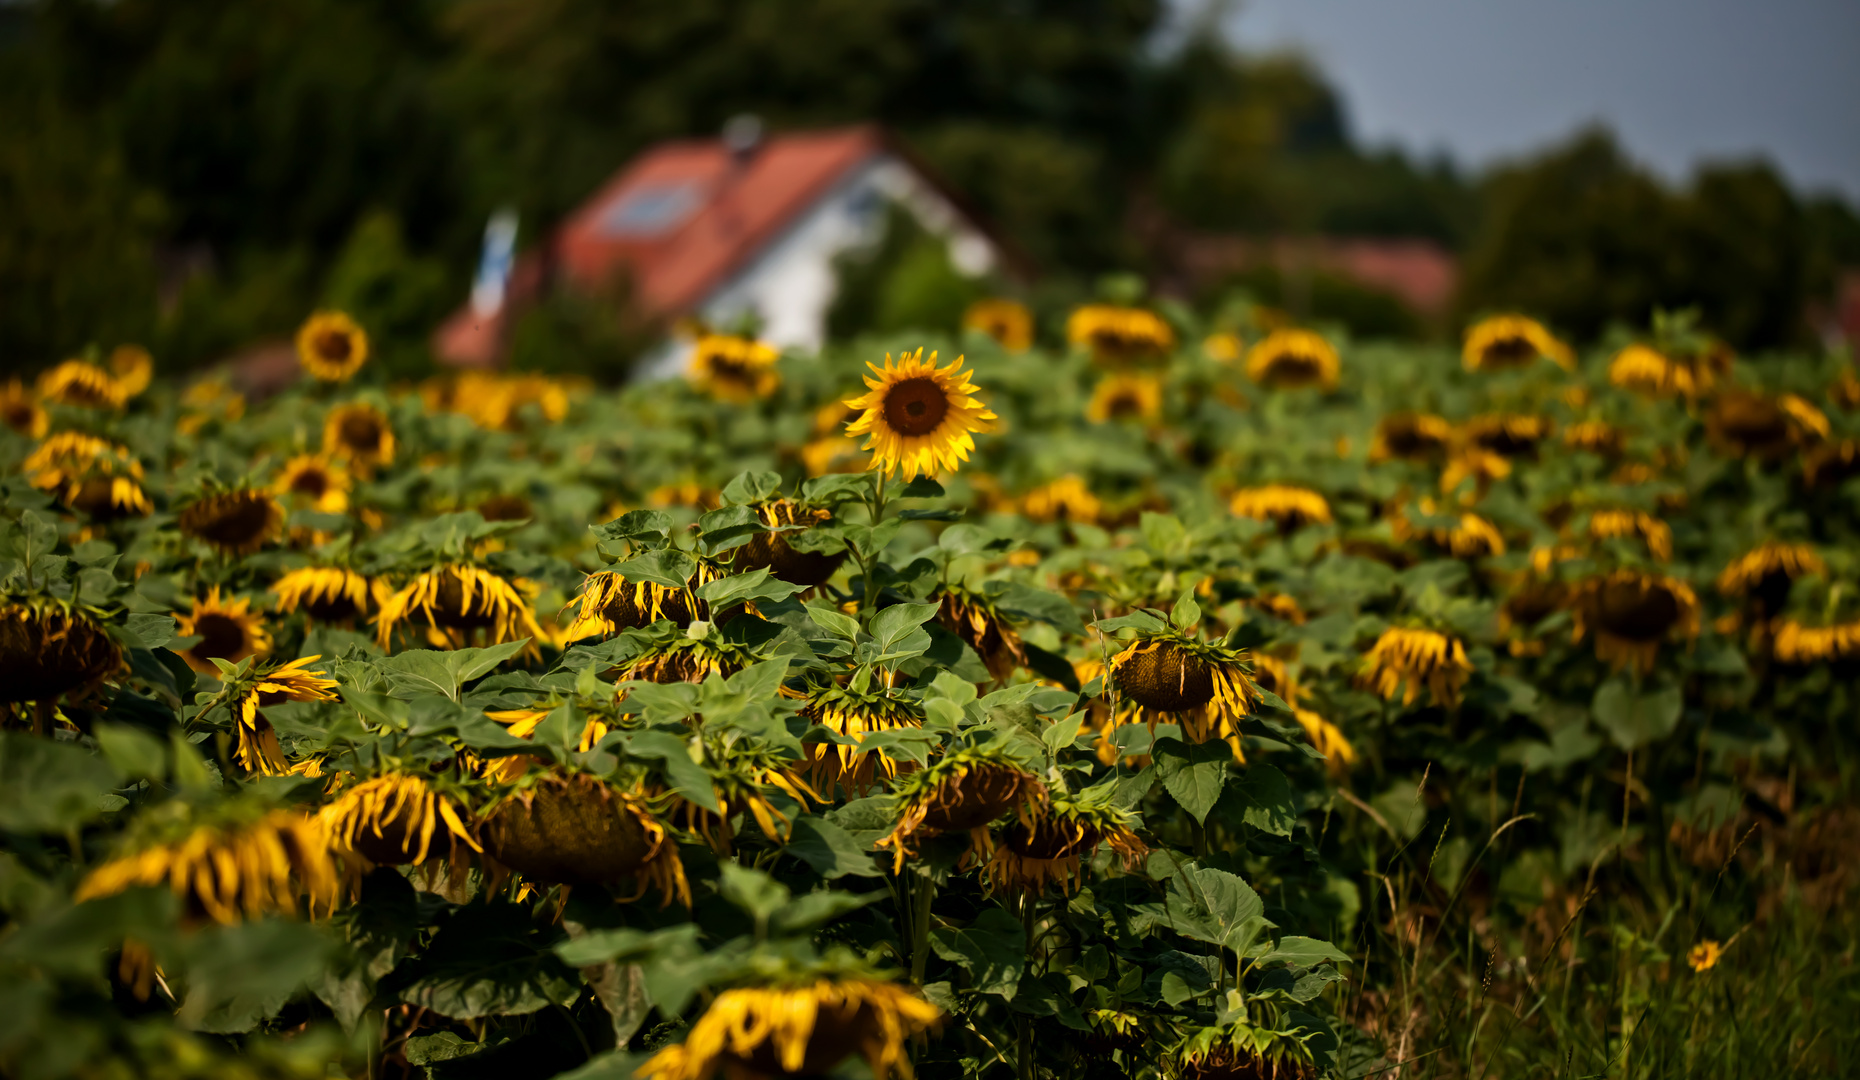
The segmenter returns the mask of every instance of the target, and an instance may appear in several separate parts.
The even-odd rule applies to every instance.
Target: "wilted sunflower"
[[[756,663],[758,659],[753,649],[746,645],[726,638],[713,626],[698,637],[685,630],[667,627],[660,633],[647,635],[652,638],[641,652],[619,670],[619,681],[635,680],[662,683],[682,682],[701,683],[714,674],[726,678]]]
[[[772,793],[784,794],[805,809],[812,802],[825,801],[791,770],[795,762],[770,749],[750,746],[744,739],[730,742],[719,739],[705,741],[703,770],[709,775],[714,810],[693,801],[675,788],[656,783],[647,785],[644,793],[654,804],[669,801],[668,819],[704,841],[720,858],[731,858],[735,833],[734,818],[744,817],[753,821],[770,845],[786,844],[792,836],[792,820],[769,800]]]
[[[236,724],[236,760],[249,771],[266,775],[285,775],[291,771],[273,728],[260,712],[263,708],[287,702],[320,702],[337,700],[336,681],[326,678],[324,672],[307,670],[305,666],[321,658],[313,655],[254,672],[231,683],[227,688]]]
[[[34,439],[44,438],[49,426],[49,415],[39,403],[35,394],[18,379],[13,379],[0,386],[0,424],[23,436]]]
[[[539,639],[544,635],[526,599],[514,584],[489,569],[465,563],[446,563],[422,572],[380,604],[376,620],[379,647],[387,650],[395,630],[423,622],[436,638],[450,647],[463,647],[481,635],[489,645],[525,638]]]
[[[1202,641],[1187,632],[1172,628],[1140,635],[1110,660],[1112,680],[1122,694],[1144,708],[1154,725],[1156,714],[1166,714],[1179,723],[1185,739],[1198,743],[1218,739],[1227,742],[1237,761],[1243,759],[1238,722],[1256,708],[1260,699],[1243,651]]]
[[[1084,882],[1080,864],[1102,845],[1108,845],[1126,871],[1137,869],[1150,850],[1134,832],[1135,815],[1110,804],[1105,798],[1091,798],[1094,791],[1110,792],[1109,786],[1077,796],[1054,796],[1046,813],[1030,822],[1017,819],[1009,824],[996,840],[994,852],[980,872],[990,892],[1037,896],[1053,885],[1068,893]]]
[[[280,471],[272,490],[276,496],[320,513],[339,514],[347,511],[351,483],[348,472],[339,465],[320,455],[299,455],[289,460]]]
[[[718,570],[707,562],[701,562],[689,589],[676,589],[646,581],[632,582],[616,571],[603,571],[589,574],[578,593],[567,605],[575,611],[564,632],[570,641],[590,636],[608,636],[626,629],[648,626],[661,620],[670,620],[681,627],[708,615],[708,606],[695,598],[695,589],[716,578]]]
[[[104,627],[87,613],[53,600],[31,600],[0,605],[0,670],[6,673],[0,681],[0,702],[47,702],[107,679],[122,667],[123,652]]]
[[[250,601],[243,598],[222,600],[219,587],[215,584],[204,598],[194,599],[190,613],[176,612],[177,636],[199,636],[202,641],[177,652],[195,672],[218,677],[220,671],[211,661],[217,658],[235,664],[249,657],[270,652],[271,641],[257,614],[250,611]]]
[[[351,317],[341,311],[323,311],[312,314],[300,328],[296,337],[296,349],[302,367],[316,379],[335,383],[346,382],[362,368],[368,359],[369,345],[367,335]]]
[[[1096,423],[1130,420],[1139,420],[1147,424],[1159,423],[1162,417],[1162,381],[1157,375],[1138,373],[1112,373],[1104,376],[1097,382],[1086,410],[1087,418]]]
[[[1782,394],[1773,397],[1743,389],[1733,389],[1716,396],[1705,419],[1707,439],[1721,455],[1734,458],[1753,457],[1766,462],[1776,462],[1796,448],[1827,438],[1830,430],[1826,416],[1798,395]]]
[[[990,594],[960,585],[947,585],[941,591],[941,607],[936,618],[940,624],[975,650],[995,681],[1005,681],[1015,669],[1026,664],[1027,656],[1021,637],[1000,610]]]
[[[1461,692],[1473,669],[1462,642],[1439,631],[1416,627],[1391,627],[1383,632],[1361,662],[1360,681],[1389,701],[1400,695],[1404,706],[1412,704],[1423,686],[1427,688],[1431,703],[1436,706],[1453,707],[1459,703]]]
[[[57,493],[66,505],[101,523],[131,516],[145,516],[153,509],[140,483],[144,474],[141,464],[126,447],[74,431],[63,431],[48,437],[20,466],[35,487]]]
[[[1396,412],[1380,419],[1373,434],[1368,461],[1375,463],[1396,459],[1412,461],[1429,461],[1443,456],[1449,448],[1453,434],[1451,425],[1443,418],[1436,415],[1410,412]]]
[[[1804,666],[1819,663],[1843,663],[1860,660],[1860,621],[1816,626],[1805,625],[1795,619],[1778,619],[1774,625],[1773,653],[1780,663],[1797,666]]]
[[[1336,349],[1319,334],[1308,330],[1284,328],[1273,331],[1250,350],[1246,365],[1247,377],[1257,384],[1271,388],[1290,389],[1317,386],[1327,391],[1335,389],[1339,382],[1340,362]]]
[[[1617,668],[1630,665],[1643,675],[1652,671],[1661,641],[1671,638],[1696,638],[1700,629],[1700,607],[1691,587],[1676,578],[1623,568],[1587,579],[1576,587],[1570,599],[1574,642],[1593,632],[1597,657]]]
[[[1749,597],[1769,616],[1780,613],[1787,601],[1791,585],[1796,578],[1813,575],[1826,576],[1826,565],[1813,548],[1803,544],[1769,540],[1732,560],[1717,578],[1717,589],[1726,596]]]
[[[1467,330],[1462,353],[1465,370],[1484,372],[1521,369],[1544,358],[1567,370],[1574,367],[1574,356],[1568,346],[1556,338],[1538,321],[1520,315],[1507,314],[1485,318]]]
[[[1503,598],[1498,615],[1498,633],[1513,656],[1542,655],[1545,643],[1533,637],[1531,632],[1542,622],[1565,607],[1569,596],[1569,587],[1557,578],[1540,573],[1524,574]]]
[[[974,302],[966,309],[962,318],[962,328],[979,332],[995,340],[1008,352],[1019,353],[1027,351],[1033,343],[1033,316],[1025,305],[1009,299],[991,298]]]
[[[1860,410],[1860,378],[1852,365],[1844,366],[1826,392],[1829,400],[1839,408],[1850,411]]]
[[[385,599],[386,591],[381,585],[346,567],[330,566],[310,566],[289,571],[272,584],[270,591],[276,595],[278,612],[287,614],[301,610],[313,620],[332,623],[349,622],[365,617],[373,603]]]
[[[362,470],[390,464],[395,454],[395,438],[386,416],[371,404],[357,402],[340,405],[330,410],[325,420],[323,440],[324,455],[346,460]]]
[[[203,541],[226,557],[237,558],[254,553],[281,533],[284,519],[282,508],[268,493],[257,489],[239,488],[207,495],[182,508],[176,525],[184,535]]]
[[[786,498],[773,500],[756,508],[758,516],[771,531],[758,534],[731,554],[732,565],[741,573],[767,567],[775,578],[804,587],[816,587],[829,580],[848,556],[845,548],[830,552],[797,549],[794,542],[808,536],[811,528],[829,525],[833,513],[823,508],[809,508]]]
[[[1096,525],[1103,505],[1078,474],[1068,474],[1054,481],[1031,490],[1021,497],[1021,511],[1030,520],[1044,522],[1060,521]]]
[[[962,357],[939,369],[934,351],[926,362],[921,348],[914,353],[901,354],[895,366],[889,353],[884,367],[867,364],[877,377],[864,378],[870,392],[844,404],[863,413],[846,427],[848,436],[867,435],[866,449],[873,451],[873,465],[888,475],[900,472],[906,481],[942,470],[954,472],[974,448],[972,433],[991,430],[989,423],[997,417],[972,395],[978,390],[962,367]]]
[[[781,355],[773,345],[747,337],[724,334],[705,334],[695,342],[690,359],[689,376],[696,385],[720,400],[741,403],[767,397],[780,386],[781,378],[776,368]]]
[[[485,851],[494,859],[539,883],[575,886],[618,885],[632,878],[639,888],[630,899],[638,899],[649,887],[657,890],[664,905],[676,899],[690,906],[690,889],[674,841],[643,798],[588,775],[558,771],[530,775],[483,815],[480,834]]]
[[[1162,1075],[1169,1080],[1308,1080],[1318,1075],[1310,1049],[1298,1038],[1264,1027],[1255,1027],[1243,1017],[1228,1026],[1200,1028],[1171,1053],[1164,1063]]]
[[[1670,526],[1660,519],[1642,511],[1620,508],[1607,508],[1593,511],[1589,517],[1588,530],[1591,537],[1597,540],[1617,538],[1638,538],[1644,541],[1650,554],[1659,561],[1669,561],[1672,556],[1672,536]]]
[[[483,849],[475,838],[468,808],[454,797],[434,788],[429,779],[417,773],[400,771],[378,776],[349,786],[319,812],[319,820],[334,846],[352,851],[376,865],[403,865],[423,863],[435,851],[452,861],[463,857],[463,848],[482,853]]]
[[[1398,510],[1390,515],[1390,524],[1396,539],[1405,540],[1418,535],[1457,558],[1475,558],[1502,555],[1508,550],[1503,537],[1491,522],[1479,515],[1469,512],[1461,512],[1447,524],[1416,526],[1410,522],[1405,512]],[[1442,517],[1433,499],[1424,497],[1418,502],[1421,513],[1433,517]]]
[[[988,825],[1009,814],[1030,827],[1043,816],[1049,797],[1045,784],[1017,760],[999,749],[963,747],[900,779],[894,794],[900,814],[892,831],[876,845],[893,850],[895,870],[901,870],[907,857],[914,855],[918,841],[929,837],[967,833],[971,844],[962,861],[984,861],[992,854],[993,842]]]
[[[126,397],[134,397],[146,390],[152,380],[153,370],[153,359],[148,350],[138,345],[124,344],[113,349],[107,360],[109,370]]]
[[[1073,311],[1067,320],[1067,339],[1072,345],[1087,347],[1096,363],[1109,366],[1150,363],[1164,360],[1176,345],[1175,333],[1168,323],[1154,313],[1144,309],[1112,305],[1096,304],[1081,306]]]
[[[132,888],[168,886],[184,903],[189,919],[230,924],[272,913],[297,915],[300,899],[313,919],[332,910],[340,900],[340,875],[324,833],[311,817],[293,810],[267,809],[241,800],[196,815],[177,802],[158,809],[133,832],[126,850],[86,875],[73,896],[77,902],[118,894]]]
[[[1240,362],[1244,355],[1244,342],[1238,334],[1230,331],[1218,331],[1205,336],[1202,342],[1202,353],[1209,359],[1221,364],[1234,364]]]
[[[76,359],[63,362],[40,376],[38,384],[38,396],[43,401],[56,404],[95,408],[121,409],[129,396],[121,383],[101,367]]]
[[[1282,533],[1289,533],[1305,525],[1331,523],[1332,517],[1327,500],[1319,493],[1308,488],[1278,484],[1240,489],[1230,500],[1230,512],[1236,516],[1275,523]]]
[[[1827,484],[1836,484],[1860,473],[1860,440],[1848,438],[1817,443],[1805,452],[1802,459],[1804,483],[1811,488]]]
[[[900,984],[855,974],[822,972],[788,982],[724,990],[693,1025],[683,1041],[661,1049],[635,1073],[642,1080],[709,1080],[720,1071],[728,1078],[821,1076],[855,1054],[863,1058],[874,1080],[888,1080],[894,1072],[908,1080],[912,1072],[904,1051],[905,1041],[937,1025],[942,1012]]]
[[[1563,443],[1572,449],[1584,451],[1610,458],[1618,457],[1625,449],[1626,433],[1620,428],[1601,420],[1588,420],[1569,425],[1564,430],[1562,436]]]
[[[1712,391],[1719,379],[1730,373],[1732,359],[1729,350],[1717,343],[1708,343],[1696,351],[1685,353],[1672,353],[1641,343],[1635,343],[1621,350],[1610,362],[1608,377],[1611,384],[1646,396],[1659,398],[1677,396],[1693,399]]]
[[[1534,456],[1539,443],[1553,434],[1554,425],[1548,417],[1529,414],[1496,413],[1474,417],[1465,424],[1462,433],[1469,444],[1482,450],[1509,459]]]
[[[921,705],[884,687],[850,688],[834,684],[810,691],[801,715],[841,736],[853,740],[849,743],[807,742],[812,759],[806,770],[806,780],[813,789],[830,796],[836,784],[851,798],[867,795],[881,773],[888,781],[898,776],[900,764],[882,750],[860,747],[867,734],[922,727],[924,716]]]
[[[520,494],[499,493],[486,496],[477,502],[474,509],[487,522],[532,520],[535,516],[535,508],[528,498]]]

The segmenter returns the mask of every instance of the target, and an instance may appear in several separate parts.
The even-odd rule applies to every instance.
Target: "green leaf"
[[[812,930],[842,916],[883,899],[888,895],[879,891],[857,894],[833,890],[821,890],[798,897],[776,911],[771,921],[771,930],[778,934],[794,934]]]
[[[1082,712],[1077,712],[1048,726],[1041,732],[1041,738],[1051,753],[1056,755],[1060,751],[1070,747],[1076,738],[1086,714]]]
[[[1169,906],[1165,923],[1184,936],[1243,952],[1264,925],[1264,904],[1255,891],[1241,878],[1228,872],[1189,863],[1170,879]]]
[[[946,495],[945,489],[935,478],[925,475],[921,475],[908,482],[897,494],[897,498],[940,498]]]
[[[187,954],[188,992],[175,1016],[178,1023],[194,1030],[219,1034],[243,1033],[276,1014],[302,987],[319,977],[335,951],[335,942],[311,925],[283,920],[266,920],[206,929],[188,943]]]
[[[626,752],[636,757],[664,760],[667,780],[678,793],[694,804],[713,812],[720,810],[709,774],[692,759],[688,745],[684,739],[664,731],[647,730],[632,733],[625,741]]]
[[[846,829],[814,814],[796,818],[784,851],[805,863],[823,878],[831,880],[844,876],[873,877],[882,876],[872,857]]]
[[[171,616],[146,613],[131,613],[125,620],[124,629],[138,640],[142,648],[153,650],[167,646],[175,637],[176,622]]]
[[[878,611],[872,618],[870,629],[879,658],[886,659],[919,655],[930,647],[930,636],[920,628],[923,624],[936,617],[941,608],[940,602],[922,604],[899,603]]]
[[[805,610],[813,623],[836,637],[850,641],[856,641],[860,633],[858,622],[845,614],[822,605],[808,604]]]
[[[462,685],[487,673],[523,649],[530,639],[524,639],[484,648],[469,648],[447,651],[425,650],[409,650],[379,659],[376,663],[389,682],[390,693],[399,698],[408,699],[424,695],[440,695],[457,703]]]
[[[93,727],[93,733],[105,757],[118,772],[129,778],[159,781],[167,774],[167,745],[164,740],[141,729],[126,724],[100,723]]]
[[[566,966],[533,924],[527,908],[507,903],[476,903],[455,909],[443,922],[422,956],[395,971],[396,981],[409,980],[397,991],[399,1000],[459,1021],[494,1015],[512,1016],[530,1014],[553,1004],[567,1006],[580,994],[581,984],[576,972]]]
[[[1120,617],[1100,620],[1093,624],[1098,631],[1109,634],[1125,628],[1135,629],[1144,633],[1160,633],[1168,629],[1168,624],[1161,619],[1146,611],[1139,610]]]
[[[598,541],[648,541],[654,539],[664,540],[669,538],[674,523],[668,514],[655,510],[634,510],[604,525],[590,526],[590,530]]]
[[[770,568],[765,567],[749,572],[716,579],[696,588],[697,596],[709,603],[714,611],[723,611],[741,604],[758,601],[783,601],[800,592],[805,591],[805,587],[791,584],[773,576]]]
[[[1181,521],[1176,516],[1145,511],[1141,516],[1140,529],[1145,543],[1151,550],[1160,554],[1169,554],[1186,539],[1186,531]]]
[[[1301,936],[1288,936],[1280,939],[1272,950],[1257,959],[1258,964],[1282,962],[1295,967],[1310,968],[1322,963],[1349,963],[1351,958],[1328,942]]]
[[[681,551],[667,549],[651,551],[611,568],[630,582],[648,582],[672,589],[682,589],[696,572],[697,563],[691,556]]]
[[[1290,783],[1282,772],[1273,766],[1255,763],[1248,766],[1230,789],[1235,800],[1241,804],[1244,823],[1265,832],[1286,837],[1291,836],[1296,820],[1296,808]]]
[[[718,884],[719,893],[725,900],[751,916],[759,927],[766,927],[771,917],[780,909],[787,905],[791,897],[789,889],[764,872],[729,861],[719,863],[720,878]]]
[[[1592,713],[1598,725],[1624,750],[1633,750],[1669,736],[1676,730],[1682,714],[1683,696],[1679,686],[1670,685],[1656,691],[1638,693],[1624,676],[1616,676],[1604,682],[1594,695]]]
[[[1216,741],[1194,744],[1159,739],[1152,748],[1157,774],[1172,797],[1199,822],[1203,822],[1221,795],[1232,752],[1225,742]]]
[[[741,546],[758,534],[769,531],[752,506],[731,505],[703,514],[697,522],[698,528],[697,546],[703,554],[714,556]]]
[[[1084,635],[1085,627],[1071,601],[1061,595],[1015,582],[997,590],[991,581],[989,591],[998,610],[1004,614],[1027,620],[1043,622],[1065,633]]]
[[[899,518],[893,517],[883,521],[876,526],[849,523],[841,525],[841,530],[847,541],[859,555],[862,560],[872,560],[882,553],[896,535],[904,522]]]
[[[18,732],[0,732],[0,830],[27,833],[63,833],[103,816],[99,798],[117,786],[120,778],[110,763],[71,744]]]
[[[1190,629],[1201,619],[1201,609],[1194,597],[1194,590],[1192,586],[1183,590],[1173,606],[1169,618],[1170,624],[1179,629]]]
[[[746,471],[736,475],[722,488],[721,497],[725,505],[741,505],[765,502],[780,493],[782,483],[780,474],[772,471]]]
[[[998,994],[1012,1000],[1025,970],[1026,958],[1025,932],[1020,920],[999,907],[990,907],[964,928],[945,927],[933,930],[930,936],[931,947],[939,957],[970,971],[973,989],[978,992]]]

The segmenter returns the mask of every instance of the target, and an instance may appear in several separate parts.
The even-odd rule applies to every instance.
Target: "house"
[[[1003,268],[1008,256],[999,242],[914,160],[874,126],[760,136],[759,125],[739,117],[720,138],[675,141],[654,146],[622,169],[540,244],[511,263],[507,288],[475,288],[477,301],[446,320],[434,342],[441,361],[465,367],[498,364],[510,319],[545,289],[567,287],[597,292],[623,280],[640,312],[665,323],[688,317],[726,327],[751,314],[761,320],[761,337],[783,347],[812,350],[824,343],[826,316],[836,289],[834,258],[848,249],[877,241],[891,203],[904,208],[930,233],[946,240],[952,266],[976,277]],[[683,350],[669,344],[647,360],[647,374],[673,374],[682,362]]]

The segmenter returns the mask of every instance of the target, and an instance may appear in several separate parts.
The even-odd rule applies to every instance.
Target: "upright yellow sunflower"
[[[181,510],[176,524],[183,534],[202,541],[228,557],[241,557],[257,551],[280,534],[284,521],[282,508],[268,493],[256,489],[242,488],[206,495]]]
[[[153,509],[141,485],[143,467],[128,448],[80,432],[66,431],[49,436],[20,466],[35,487],[57,493],[65,504],[101,523],[131,516],[147,516]]]
[[[976,301],[965,310],[962,320],[963,329],[977,331],[995,340],[1008,352],[1019,353],[1027,351],[1033,343],[1033,316],[1025,305],[1011,299],[991,298]]]
[[[1250,350],[1246,365],[1247,377],[1257,384],[1271,388],[1290,389],[1317,386],[1327,391],[1335,389],[1339,382],[1340,360],[1335,348],[1322,336],[1312,331],[1293,328],[1282,328],[1273,331]]]
[[[371,606],[386,598],[384,587],[350,568],[334,566],[310,566],[287,571],[269,589],[277,598],[277,611],[287,614],[301,610],[313,620],[332,623],[353,621],[365,617]]]
[[[325,420],[323,442],[324,455],[347,460],[359,468],[366,469],[389,464],[395,455],[395,437],[387,418],[378,408],[366,403],[350,403],[331,408]]]
[[[1451,425],[1441,416],[1412,412],[1396,412],[1379,419],[1373,435],[1368,460],[1375,463],[1396,459],[1411,461],[1426,461],[1442,457],[1450,446],[1453,434]]]
[[[694,343],[688,374],[695,384],[718,399],[740,403],[767,397],[780,386],[781,378],[776,368],[781,355],[773,345],[748,337],[724,334],[705,334]]]
[[[39,403],[36,394],[25,386],[19,379],[13,379],[4,384],[0,384],[0,424],[23,436],[34,439],[42,439],[49,428],[49,415]]]
[[[1584,451],[1611,458],[1619,457],[1625,449],[1627,433],[1620,428],[1605,421],[1592,419],[1574,423],[1565,428],[1562,434],[1564,444],[1573,449]]]
[[[1469,371],[1492,371],[1521,369],[1544,358],[1567,370],[1574,368],[1574,355],[1567,345],[1556,338],[1538,321],[1521,315],[1506,314],[1489,317],[1471,326],[1466,333],[1462,354],[1464,368]]]
[[[526,599],[510,581],[487,569],[469,564],[441,564],[420,574],[381,603],[376,618],[378,640],[382,649],[388,649],[395,630],[423,622],[430,632],[428,638],[449,647],[464,647],[480,636],[488,646],[527,637],[533,641],[545,636]]]
[[[1031,520],[1044,522],[1061,521],[1096,525],[1102,510],[1102,503],[1078,474],[1068,474],[1034,489],[1022,496],[1021,503],[1022,513]]]
[[[261,713],[262,708],[287,702],[317,702],[338,700],[335,680],[328,679],[323,671],[308,670],[306,666],[321,658],[313,655],[255,672],[240,684],[245,688],[234,705],[236,724],[236,758],[243,768],[265,775],[285,775],[291,771],[273,728]]]
[[[142,393],[151,383],[153,372],[153,359],[148,350],[138,345],[124,344],[113,349],[107,360],[108,368],[126,397],[134,397]]]
[[[1176,346],[1176,336],[1169,324],[1153,312],[1139,308],[1098,304],[1081,306],[1070,315],[1067,322],[1067,338],[1071,344],[1088,348],[1095,362],[1108,366],[1153,363],[1166,359]]]
[[[867,435],[865,448],[874,452],[873,465],[889,475],[901,472],[906,481],[942,470],[955,471],[974,449],[973,433],[991,430],[989,422],[998,418],[973,396],[978,388],[970,381],[961,357],[942,368],[936,367],[936,352],[925,361],[921,347],[914,353],[902,354],[895,367],[889,353],[884,367],[867,364],[877,377],[865,377],[869,393],[846,402],[847,406],[863,412],[846,427],[849,436]]]
[[[1619,569],[1607,574],[1594,576],[1577,585],[1570,598],[1573,627],[1572,641],[1580,642],[1585,635],[1594,636],[1596,656],[1616,668],[1631,666],[1644,675],[1652,671],[1661,642],[1670,638],[1695,639],[1700,629],[1700,607],[1691,587],[1684,582],[1669,576],[1648,574],[1630,569]]]
[[[635,1073],[642,1080],[709,1080],[721,1070],[725,1077],[823,1076],[854,1054],[863,1058],[874,1080],[889,1080],[893,1073],[910,1080],[911,1068],[904,1049],[907,1040],[936,1026],[942,1015],[937,1008],[899,984],[848,974],[726,990],[717,997],[681,1042],[661,1049]]]
[[[297,353],[302,367],[319,381],[338,383],[348,381],[365,365],[369,354],[369,343],[366,333],[348,314],[338,311],[320,311],[312,314],[300,328],[296,338]]]
[[[184,903],[189,918],[231,924],[273,913],[296,915],[301,901],[313,919],[332,910],[341,899],[341,875],[329,851],[327,837],[312,818],[293,810],[260,811],[247,804],[234,804],[199,822],[175,820],[143,842],[97,867],[82,879],[73,898],[79,902],[117,894],[133,888],[168,886]]]
[[[1110,373],[1097,382],[1086,410],[1086,417],[1096,423],[1130,420],[1139,420],[1147,424],[1160,423],[1162,416],[1162,381],[1157,375],[1140,373]]]
[[[1404,706],[1412,704],[1423,685],[1427,688],[1431,703],[1436,706],[1451,707],[1458,704],[1462,689],[1473,669],[1462,642],[1438,631],[1423,628],[1391,627],[1385,630],[1362,660],[1360,679],[1374,691],[1390,701],[1400,694]]]
[[[269,653],[271,640],[258,615],[251,611],[250,601],[244,598],[222,599],[219,586],[214,585],[205,597],[194,599],[188,613],[176,612],[177,634],[183,637],[199,636],[202,640],[177,652],[190,667],[199,673],[218,677],[219,669],[211,662],[214,658],[237,664],[248,657]]]
[[[43,401],[58,404],[94,408],[121,409],[129,396],[122,385],[107,371],[93,364],[74,359],[65,361],[43,374],[39,379],[38,394]]]
[[[339,514],[348,510],[351,479],[342,466],[319,455],[299,455],[289,460],[281,469],[273,485],[273,494],[320,513]]]
[[[1268,484],[1258,487],[1244,488],[1236,492],[1230,502],[1230,512],[1236,516],[1275,523],[1282,531],[1289,532],[1305,525],[1331,523],[1332,516],[1327,500],[1315,490],[1292,485]]]

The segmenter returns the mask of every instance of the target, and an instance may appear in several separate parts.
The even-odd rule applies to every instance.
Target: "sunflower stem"
[[[868,623],[877,605],[879,588],[875,572],[878,560],[878,551],[869,551],[860,561],[865,588],[865,595],[861,611],[862,618]],[[870,526],[874,531],[882,521],[885,507],[886,473],[881,469],[874,469],[874,499],[869,505]]]
[[[934,878],[921,872],[912,886],[912,912],[911,921],[912,939],[910,953],[911,979],[917,985],[923,985],[926,972],[929,950],[928,943],[935,886]]]

